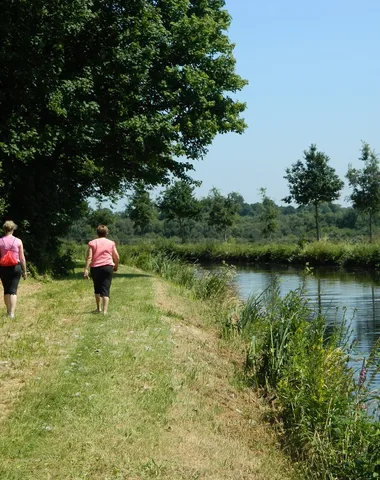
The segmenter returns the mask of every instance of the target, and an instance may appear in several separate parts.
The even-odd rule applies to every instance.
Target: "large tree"
[[[186,0],[65,0],[58,2],[43,0],[3,0],[1,5],[0,50],[0,164],[2,161],[5,188],[0,188],[0,198],[7,199],[6,215],[23,225],[25,242],[30,258],[43,268],[47,268],[56,251],[57,236],[64,234],[71,221],[79,215],[81,201],[91,195],[108,195],[122,192],[123,188],[141,180],[149,184],[165,183],[170,176],[184,177],[192,165],[192,161],[203,157],[216,134],[233,131],[241,133],[246,126],[240,116],[245,106],[228,95],[240,90],[246,84],[235,72],[233,47],[226,34],[231,19],[224,8],[225,0],[204,0],[197,2]]]
[[[361,157],[358,159],[364,163],[363,169],[354,169],[351,164],[346,175],[352,191],[349,197],[352,202],[355,209],[368,215],[369,234],[370,240],[372,243],[373,231],[373,224],[375,216],[380,212],[380,168],[378,156],[370,147],[369,143],[363,142],[362,144]]]
[[[294,202],[299,205],[314,205],[314,210],[317,241],[321,240],[320,239],[319,208],[322,202],[330,202],[339,198],[340,192],[344,185],[344,182],[337,175],[334,168],[329,166],[330,159],[325,153],[318,151],[316,145],[312,144],[309,149],[304,151],[304,161],[299,160],[290,167],[286,169],[286,174],[284,177],[288,182],[290,194],[282,200],[288,203]]]

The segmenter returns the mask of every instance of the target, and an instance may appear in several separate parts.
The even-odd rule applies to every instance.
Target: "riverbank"
[[[136,245],[125,245],[118,247],[125,261],[131,256],[145,252],[164,252],[192,262],[219,262],[224,261],[228,263],[273,264],[277,265],[346,267],[367,268],[380,268],[380,244],[373,244],[363,243],[351,244],[346,242],[334,243],[325,241],[301,244],[277,244],[271,243],[266,245],[256,244],[217,243],[181,244],[168,241],[153,243],[144,243]]]
[[[380,460],[378,454],[380,450],[379,391],[375,384],[380,368],[380,341],[374,344],[368,356],[360,358],[361,363],[357,372],[351,361],[360,354],[355,339],[350,338],[350,329],[344,322],[331,329],[321,311],[310,308],[302,287],[289,292],[285,297],[281,296],[278,282],[274,280],[261,295],[248,298],[247,302],[239,304],[234,296],[230,297],[230,277],[235,268],[224,265],[211,273],[161,253],[142,253],[129,258],[131,262],[149,271],[157,273],[184,285],[198,298],[210,298],[216,293],[214,305],[222,323],[224,337],[233,341],[245,339],[245,383],[253,386],[267,401],[270,415],[283,445],[292,457],[298,459],[306,478],[318,480],[365,480],[378,477],[380,473]],[[312,275],[312,269],[306,269],[304,275]]]
[[[80,271],[67,279],[44,282],[29,280],[21,285],[17,318],[11,322],[3,314],[0,319],[1,349],[0,370],[1,376],[0,403],[1,407],[0,474],[2,480],[33,480],[37,478],[109,480],[158,478],[167,479],[290,479],[295,477],[294,470],[277,445],[274,435],[263,420],[267,410],[253,391],[237,379],[244,360],[243,348],[238,339],[225,341],[220,338],[220,324],[211,305],[193,299],[212,288],[205,283],[202,291],[186,290],[136,269],[123,267],[114,279],[109,317],[90,314],[94,305],[91,285],[83,280]]]

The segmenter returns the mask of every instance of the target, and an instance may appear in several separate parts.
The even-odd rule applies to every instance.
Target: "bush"
[[[58,250],[57,254],[54,258],[52,262],[51,269],[51,273],[53,277],[58,278],[65,276],[73,272],[75,267],[74,255],[75,247],[70,243],[61,243]]]

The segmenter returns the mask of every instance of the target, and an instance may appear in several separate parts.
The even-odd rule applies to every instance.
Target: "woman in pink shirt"
[[[88,268],[90,267],[91,276],[93,280],[96,305],[96,313],[102,313],[107,315],[113,271],[117,271],[119,263],[119,256],[116,247],[115,242],[106,238],[108,234],[108,228],[104,225],[98,225],[97,230],[98,238],[93,240],[88,243],[88,247],[86,263],[84,273],[84,278],[88,280],[89,276]]]
[[[25,258],[22,241],[18,238],[13,236],[14,231],[17,229],[17,225],[13,221],[9,220],[3,224],[3,230],[5,234],[0,240],[0,258],[3,258],[8,251],[12,253],[15,259],[18,263],[12,266],[0,266],[0,276],[4,291],[4,302],[7,309],[7,314],[9,318],[14,318],[17,301],[17,294],[18,284],[22,275],[25,280],[27,275]]]

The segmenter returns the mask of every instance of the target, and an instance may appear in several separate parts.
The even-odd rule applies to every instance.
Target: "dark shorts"
[[[102,297],[110,297],[110,289],[112,280],[113,270],[113,266],[109,265],[107,266],[95,267],[91,267],[90,272],[91,270],[91,275],[94,285],[94,293],[99,295]]]
[[[8,294],[15,295],[17,294],[18,285],[22,274],[21,264],[18,264],[14,266],[6,267],[0,266],[0,276],[1,280],[4,290],[4,295]]]

